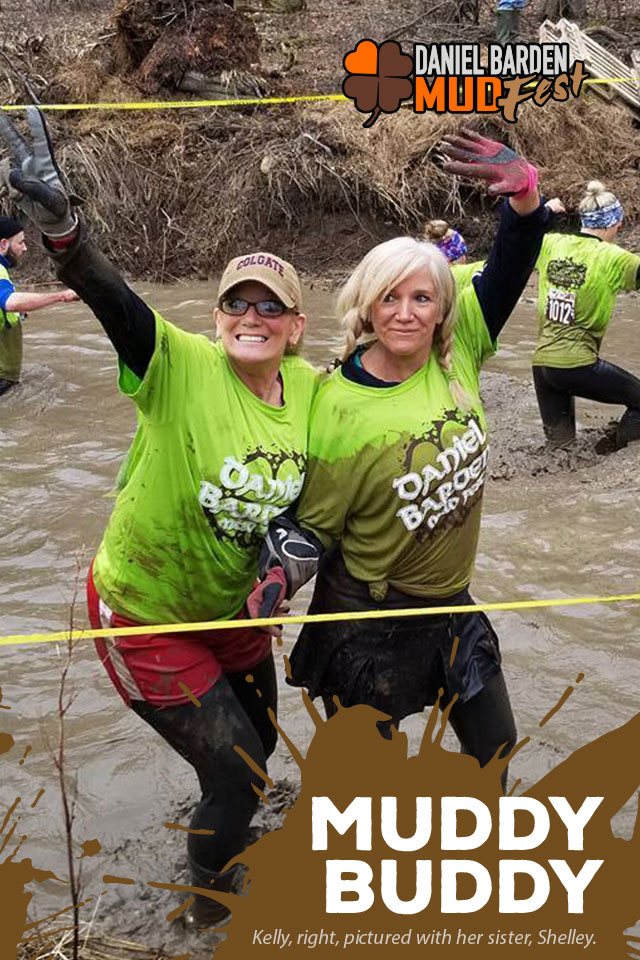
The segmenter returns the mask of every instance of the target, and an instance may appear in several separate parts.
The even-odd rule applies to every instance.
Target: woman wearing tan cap
[[[10,185],[21,209],[39,227],[59,275],[93,310],[119,355],[119,389],[135,403],[140,426],[125,467],[122,487],[88,577],[89,616],[93,627],[116,627],[243,618],[244,603],[256,577],[258,551],[270,521],[297,500],[306,470],[308,419],[316,384],[314,369],[294,355],[305,326],[300,285],[295,269],[281,258],[261,251],[231,260],[223,274],[215,316],[219,341],[186,333],[164,319],[137,296],[87,236],[70,207],[67,189],[54,162],[41,113],[32,106],[28,111],[34,146],[29,145],[2,115],[0,130],[13,155]],[[248,827],[264,782],[233,749],[240,746],[262,771],[277,739],[266,709],[276,707],[276,685],[269,633],[248,625],[244,629],[154,634],[97,640],[99,655],[122,699],[195,768],[203,794],[191,820],[187,845],[192,884],[211,892],[196,898],[186,917],[189,927],[211,926],[228,915],[228,909],[210,897],[231,887],[234,870],[221,872],[229,860],[245,848]]]

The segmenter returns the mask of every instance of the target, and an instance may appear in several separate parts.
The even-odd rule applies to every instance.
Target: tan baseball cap
[[[245,281],[255,281],[263,284],[279,298],[286,307],[302,310],[302,292],[299,278],[293,266],[283,259],[266,252],[257,252],[235,258],[227,266],[219,283],[218,298],[222,299],[231,288]]]

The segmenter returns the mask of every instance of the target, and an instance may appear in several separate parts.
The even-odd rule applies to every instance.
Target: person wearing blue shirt
[[[27,313],[55,303],[76,301],[79,297],[67,288],[50,293],[20,293],[16,291],[8,272],[27,251],[24,232],[20,221],[12,217],[0,216],[0,395],[5,393],[19,382],[22,362],[22,323]]]

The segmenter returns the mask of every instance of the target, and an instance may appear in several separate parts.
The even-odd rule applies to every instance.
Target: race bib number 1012
[[[569,292],[555,290],[551,290],[548,295],[547,302],[547,317],[550,321],[564,325],[572,325],[575,321],[575,295]]]

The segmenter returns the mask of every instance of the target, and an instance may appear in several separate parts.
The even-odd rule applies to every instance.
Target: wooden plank
[[[633,69],[586,34],[573,22],[561,18],[556,24],[546,19],[540,27],[539,34],[541,42],[568,43],[570,51],[571,59],[584,61],[585,67],[593,79],[614,78],[618,80],[624,78],[625,82],[608,84],[604,83],[594,84],[591,88],[609,101],[617,97],[640,113],[640,51],[633,51]]]

